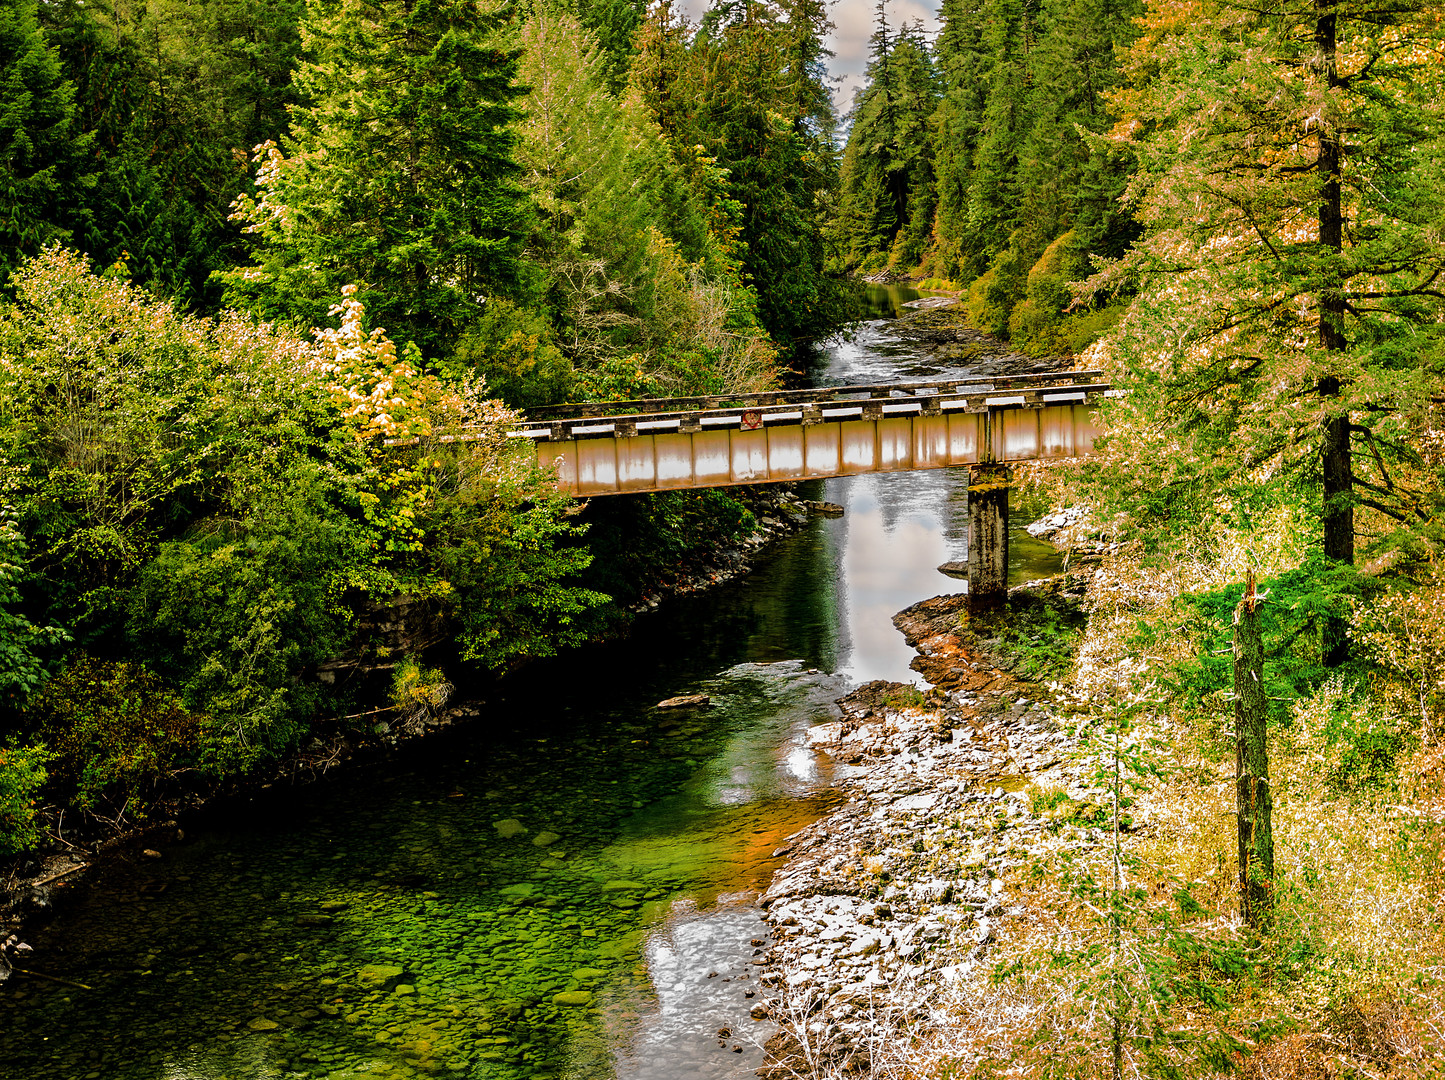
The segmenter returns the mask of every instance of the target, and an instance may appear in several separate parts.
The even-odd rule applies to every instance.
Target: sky
[[[868,40],[873,31],[876,0],[835,0],[831,7],[831,17],[836,27],[825,43],[835,55],[829,62],[829,68],[836,81],[834,87],[834,101],[840,116],[845,116],[851,106],[854,92],[863,85],[863,73],[867,64]],[[918,20],[931,40],[938,27],[937,14],[940,0],[888,0],[886,8],[890,26],[894,29]],[[697,21],[709,6],[708,0],[684,0],[683,6],[691,20]]]

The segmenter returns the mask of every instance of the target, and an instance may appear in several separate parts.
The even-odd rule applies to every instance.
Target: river
[[[752,1075],[770,1030],[748,1014],[760,996],[752,961],[765,942],[754,898],[783,860],[773,854],[786,836],[825,813],[831,799],[826,763],[807,750],[806,728],[837,713],[832,702],[855,683],[877,678],[919,682],[891,616],[915,601],[964,587],[935,568],[965,555],[966,511],[961,473],[951,470],[810,481],[806,494],[845,505],[842,519],[817,519],[773,548],[745,580],[672,602],[640,621],[630,639],[529,669],[486,702],[478,718],[377,761],[349,767],[302,791],[276,791],[193,824],[185,842],[97,881],[35,936],[37,967],[67,983],[16,976],[0,990],[1,1077],[71,1080],[239,1080],[445,1077],[470,1080],[721,1080]],[[908,292],[874,289],[875,318],[824,354],[810,377],[823,385],[942,375],[890,333],[890,319]],[[1016,577],[1054,569],[1052,551],[1015,533]],[[709,710],[656,710],[659,699],[696,691],[712,695]]]

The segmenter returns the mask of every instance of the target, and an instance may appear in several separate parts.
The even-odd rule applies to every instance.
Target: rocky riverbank
[[[790,838],[788,861],[763,898],[773,941],[762,981],[769,998],[754,1013],[780,1023],[764,1076],[816,1076],[890,1071],[908,1040],[927,1039],[941,997],[988,966],[991,945],[1007,931],[1012,913],[1009,872],[1063,845],[1088,846],[1100,840],[1091,830],[1063,825],[1051,816],[1040,793],[1064,791],[1079,802],[1087,800],[1063,706],[1048,689],[1010,674],[1014,659],[993,650],[965,615],[965,595],[926,600],[897,615],[894,622],[920,654],[913,666],[935,685],[927,694],[899,683],[869,683],[842,700],[843,719],[812,729],[813,745],[833,758],[836,785],[849,800],[833,813]],[[1066,598],[1084,583],[1081,575],[1044,586]]]

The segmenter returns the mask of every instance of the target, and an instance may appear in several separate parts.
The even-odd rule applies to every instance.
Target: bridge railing
[[[528,420],[547,420],[569,418],[590,418],[622,414],[646,415],[736,407],[743,408],[809,403],[845,398],[885,398],[903,395],[916,396],[1014,388],[1043,387],[1066,383],[1091,383],[1104,373],[1097,370],[1085,370],[989,376],[975,375],[957,379],[842,385],[806,389],[665,398],[648,398],[618,401],[569,403],[531,408],[527,413]]]
[[[591,438],[614,438],[673,431],[685,433],[739,427],[746,431],[781,423],[801,425],[892,416],[933,415],[955,411],[982,412],[1005,407],[1038,407],[1089,402],[1111,390],[1110,384],[1094,381],[1104,373],[1092,370],[895,383],[852,385],[801,390],[612,402],[592,402],[534,408],[508,435],[555,442]]]

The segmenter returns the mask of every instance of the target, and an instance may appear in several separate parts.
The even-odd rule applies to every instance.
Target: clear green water
[[[47,973],[90,985],[91,990],[16,978],[0,1014],[7,1041],[3,1075],[118,1078],[327,1077],[590,1077],[611,1075],[612,1049],[631,1040],[658,1001],[643,960],[647,934],[678,900],[707,908],[726,895],[765,887],[783,837],[823,811],[817,777],[790,772],[778,751],[828,711],[839,682],[795,663],[738,666],[698,685],[714,697],[714,709],[677,713],[614,704],[590,711],[586,724],[543,698],[500,730],[471,730],[307,792],[244,812],[237,824],[207,828],[160,860],[112,877],[37,939]]]

